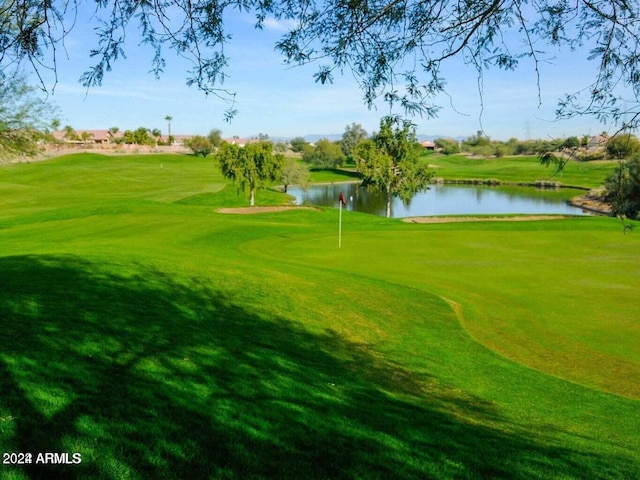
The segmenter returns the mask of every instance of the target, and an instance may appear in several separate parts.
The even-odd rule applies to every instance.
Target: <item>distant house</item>
[[[606,136],[601,135],[597,135],[595,136],[591,136],[588,141],[587,148],[591,149],[595,148],[604,147],[606,146],[608,141],[608,137]]]
[[[420,143],[424,149],[432,151],[435,150],[436,146],[434,142],[432,141],[424,141]]]
[[[108,130],[78,130],[74,131],[75,135],[73,139],[69,138],[65,130],[60,130],[52,133],[53,137],[58,141],[63,143],[79,145],[90,144],[98,144],[98,145],[114,143],[116,139],[122,136],[122,132],[119,132],[114,135]]]

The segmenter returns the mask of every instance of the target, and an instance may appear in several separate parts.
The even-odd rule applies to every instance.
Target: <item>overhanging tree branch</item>
[[[544,45],[570,49],[585,48],[597,67],[594,75],[558,104],[558,117],[591,114],[606,122],[621,122],[632,104],[632,112],[640,112],[640,4],[626,0],[574,0],[570,3],[551,0],[487,0],[451,2],[447,0],[222,0],[100,0],[94,3],[87,0],[50,0],[43,2],[32,0],[0,0],[0,72],[27,59],[36,73],[42,68],[58,69],[56,48],[73,27],[70,21],[80,9],[93,4],[95,21],[101,23],[93,53],[98,60],[81,79],[88,85],[100,85],[114,62],[125,56],[131,31],[135,29],[142,34],[142,42],[152,48],[151,73],[161,75],[166,66],[165,49],[191,60],[194,67],[188,72],[187,83],[230,102],[233,108],[235,96],[224,86],[227,66],[226,44],[232,40],[224,24],[231,10],[253,14],[256,28],[262,28],[266,18],[295,20],[295,25],[274,45],[287,62],[294,64],[320,63],[315,80],[329,83],[337,72],[351,71],[362,90],[365,103],[371,107],[379,100],[401,106],[410,113],[435,115],[437,109],[429,102],[447,87],[440,66],[457,57],[481,71],[491,68],[515,69],[523,57],[532,58],[539,103],[541,98],[541,72],[538,66],[544,57]]]

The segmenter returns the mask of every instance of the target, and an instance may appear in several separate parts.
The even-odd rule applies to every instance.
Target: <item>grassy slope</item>
[[[67,478],[223,478],[271,476],[281,478],[468,478],[506,476],[521,478],[630,478],[640,468],[638,323],[633,305],[637,300],[638,235],[623,235],[611,219],[595,219],[517,224],[413,225],[346,212],[342,250],[336,248],[337,213],[333,210],[240,216],[214,214],[212,206],[244,203],[206,161],[176,156],[107,158],[78,155],[40,164],[5,167],[0,173],[0,313],[4,334],[0,339],[0,445],[4,451],[82,451],[83,465],[23,470],[0,466],[0,478],[22,478],[24,471],[46,479],[57,473]],[[258,193],[257,202],[287,201],[283,195]]]
[[[565,167],[562,173],[554,175],[554,171],[551,167],[547,168],[542,167],[536,156],[526,156],[484,159],[472,158],[459,155],[446,156],[435,154],[431,154],[424,157],[434,168],[436,177],[442,177],[449,180],[458,179],[479,179],[483,180],[496,179],[505,182],[523,182],[534,183],[539,180],[548,180],[561,183],[566,186],[575,186],[591,188],[600,186],[615,166],[616,161],[569,162]]]

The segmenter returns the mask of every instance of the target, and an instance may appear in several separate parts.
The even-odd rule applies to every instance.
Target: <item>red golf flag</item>
[[[346,207],[346,201],[344,196],[342,192],[340,192],[339,197],[339,201],[341,205],[345,205]]]

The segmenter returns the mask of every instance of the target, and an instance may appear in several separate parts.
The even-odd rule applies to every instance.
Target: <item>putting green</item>
[[[544,222],[511,228],[479,223],[463,226],[422,226],[390,232],[345,230],[342,249],[336,249],[336,234],[295,240],[261,240],[252,247],[253,251],[280,252],[285,249],[300,262],[305,262],[344,272],[354,271],[381,280],[414,287],[452,299],[461,305],[460,323],[472,337],[492,350],[519,363],[580,384],[621,395],[640,398],[640,323],[637,316],[637,287],[640,283],[640,271],[631,266],[640,262],[640,238],[636,235],[623,235],[613,220],[596,218]]]

